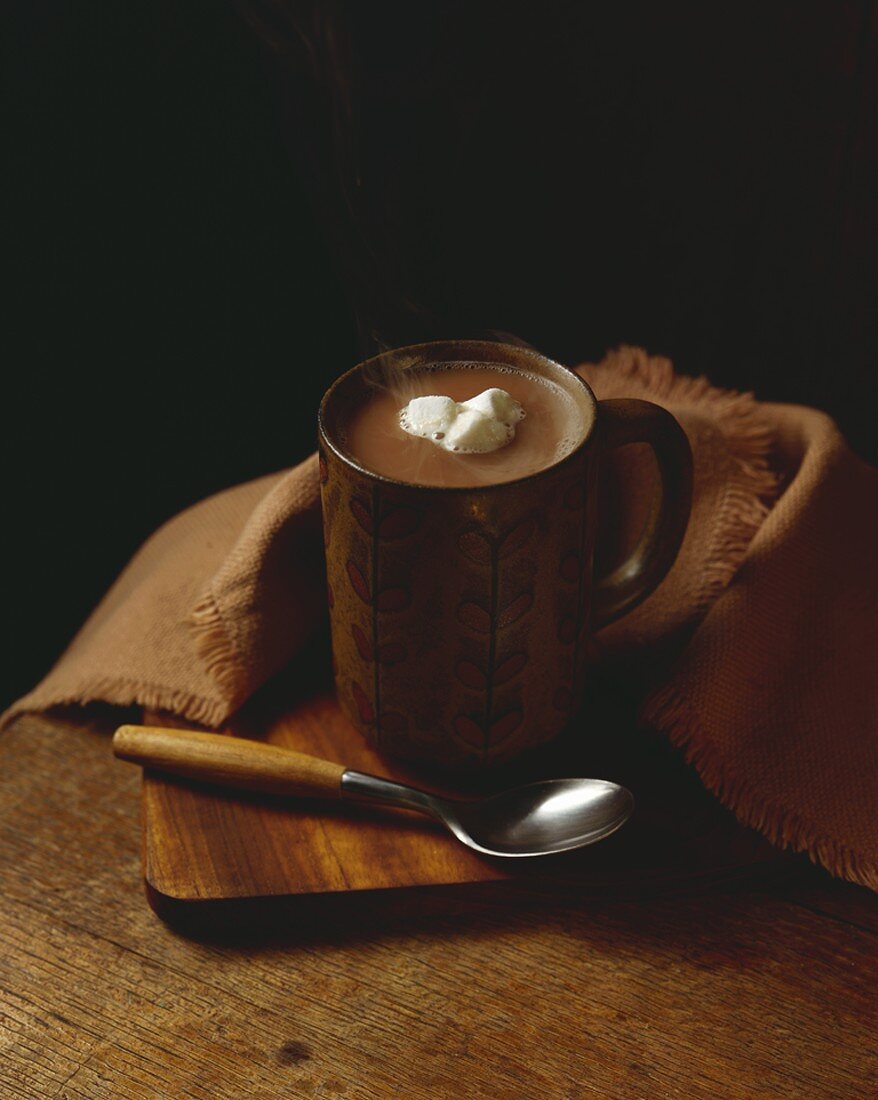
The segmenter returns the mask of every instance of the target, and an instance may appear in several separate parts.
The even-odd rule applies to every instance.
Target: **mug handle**
[[[686,531],[691,508],[692,486],[692,453],[687,437],[675,418],[665,409],[651,402],[637,399],[612,399],[599,402],[597,450],[602,454],[630,443],[643,442],[652,447],[657,459],[660,477],[660,488],[638,544],[627,559],[606,575],[596,579],[592,605],[592,629],[596,631],[616,620],[642,602],[662,581],[675,561]]]

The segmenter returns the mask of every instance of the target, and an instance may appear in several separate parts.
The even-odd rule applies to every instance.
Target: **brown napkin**
[[[833,873],[878,889],[878,589],[878,472],[852,456],[830,419],[800,407],[758,404],[749,396],[716,391],[705,380],[675,376],[669,362],[626,347],[597,364],[579,368],[600,397],[636,396],[663,404],[682,422],[694,449],[695,489],[692,519],[681,554],[666,582],[641,607],[597,638],[602,659],[652,665],[671,660],[664,684],[644,702],[643,718],[682,748],[709,788],[742,819],[781,846],[804,850]],[[95,700],[169,710],[206,725],[219,725],[259,686],[297,654],[325,617],[316,458],[297,467],[217,494],[170,520],[142,547],[44,681],[3,715],[3,724],[22,712]],[[612,475],[635,516],[653,477],[648,456],[621,450]]]

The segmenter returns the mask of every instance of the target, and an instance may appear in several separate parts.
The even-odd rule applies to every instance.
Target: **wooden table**
[[[139,774],[111,758],[106,719],[21,718],[0,740],[0,1097],[113,1098],[382,1098],[775,1097],[878,1097],[878,898],[833,880],[799,860],[773,865],[756,877],[590,896],[587,885],[492,884],[429,890],[388,891],[303,902],[269,925],[185,936],[160,923],[144,900],[139,857]]]

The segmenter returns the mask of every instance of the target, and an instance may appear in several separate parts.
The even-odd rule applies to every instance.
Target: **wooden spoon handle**
[[[168,773],[230,787],[262,791],[278,795],[310,795],[338,797],[344,766],[272,745],[227,735],[176,729],[124,725],[118,728],[113,738],[113,750],[117,757]]]

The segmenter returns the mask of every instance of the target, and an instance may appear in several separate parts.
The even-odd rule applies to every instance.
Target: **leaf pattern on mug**
[[[536,523],[533,518],[529,517],[503,536],[500,541],[499,552],[501,558],[505,558],[523,548],[533,535],[536,529]]]
[[[350,559],[345,567],[353,589],[363,602],[370,606],[372,601],[369,586],[361,569]]]
[[[484,748],[485,738],[484,731],[478,723],[467,715],[460,715],[454,720],[453,728],[457,735],[465,744],[481,753]]]
[[[353,593],[372,610],[369,618],[352,623],[350,614],[341,629],[350,632],[363,667],[359,677],[360,681],[352,690],[361,724],[370,726],[369,739],[381,746],[383,733],[401,734],[409,723],[405,716],[386,704],[392,704],[392,697],[383,695],[383,679],[388,669],[407,660],[408,650],[401,640],[385,640],[385,634],[394,629],[392,616],[409,608],[413,601],[413,593],[409,584],[411,563],[415,558],[418,548],[387,554],[383,549],[383,543],[406,539],[421,527],[422,511],[405,503],[387,503],[385,486],[373,481],[370,486],[361,482],[346,503],[354,523],[348,531],[357,554],[346,562],[345,568]],[[365,547],[357,528],[368,536]],[[370,695],[366,695],[362,683],[370,683]],[[336,621],[332,625],[336,629],[341,625]]]
[[[469,715],[459,714],[453,724],[454,733],[468,746],[482,752],[488,749],[496,749],[502,746],[517,730],[523,719],[523,713],[519,710],[512,710],[486,725]]]
[[[491,615],[485,608],[474,602],[470,601],[462,604],[458,607],[457,616],[459,621],[473,631],[480,633],[490,633],[492,629]]]
[[[533,594],[529,592],[524,592],[512,601],[499,613],[497,623],[498,627],[503,628],[510,626],[519,619],[529,610],[533,603]]]
[[[369,662],[373,661],[374,653],[371,642],[363,630],[354,623],[351,627],[351,632],[358,652],[360,656],[364,661]]]
[[[375,716],[373,706],[366,693],[358,683],[354,682],[352,685],[352,693],[359,718],[365,725],[373,724]]]
[[[488,685],[487,671],[471,660],[460,660],[455,667],[455,671],[458,678],[464,685],[475,690],[483,691]],[[500,686],[512,680],[525,666],[527,662],[527,655],[522,652],[516,652],[502,661],[495,667],[493,675],[493,686]]]
[[[349,503],[350,510],[359,526],[368,534],[373,534],[373,525],[371,508],[368,503],[357,497],[353,497]]]
[[[377,535],[383,541],[389,541],[407,537],[416,531],[420,524],[421,517],[417,509],[401,505],[391,507],[380,513]],[[359,526],[370,536],[375,534],[374,512],[371,503],[359,497],[353,497],[349,503],[350,510]]]
[[[461,683],[470,688],[476,690],[483,691],[487,685],[487,674],[477,665],[473,661],[461,660],[455,665],[455,672]]]
[[[458,539],[458,546],[465,557],[478,564],[485,564],[491,561],[492,542],[481,532],[476,530],[470,530],[462,533]]]
[[[494,671],[494,686],[500,686],[510,681],[522,671],[527,662],[527,655],[522,652],[517,652],[508,657],[497,666]]]
[[[490,727],[488,740],[490,747],[496,748],[509,739],[518,728],[523,720],[523,714],[519,711],[511,711],[494,721]]]
[[[466,755],[484,756],[509,742],[521,730],[524,714],[519,679],[528,667],[528,655],[520,647],[524,635],[512,630],[534,607],[532,546],[541,522],[539,506],[523,517],[511,517],[507,531],[487,531],[473,524],[457,534],[458,567],[465,572],[464,593],[454,613],[476,648],[453,665],[454,681],[472,708],[449,722],[451,735]],[[361,670],[349,688],[353,712],[373,743],[381,746],[383,734],[406,742],[413,732],[412,719],[393,697],[397,687],[416,671],[404,666],[411,655],[400,632],[407,621],[392,618],[413,605],[410,563],[417,560],[418,548],[405,544],[385,553],[382,544],[405,540],[424,529],[422,509],[408,505],[406,496],[385,485],[360,483],[346,502],[352,521],[335,529],[353,539],[354,554],[344,565],[353,594],[370,609],[370,615],[351,614],[351,595],[344,593],[348,608],[342,628],[353,641]],[[557,567],[569,582],[579,557],[568,554]],[[402,664],[402,672],[389,671]]]
[[[477,582],[485,587],[485,596],[477,598],[467,597],[457,610],[458,621],[474,633],[487,637],[485,657],[482,661],[470,657],[458,660],[455,666],[456,679],[470,690],[484,693],[484,713],[480,719],[470,714],[462,715],[456,720],[455,733],[460,740],[481,754],[510,737],[522,720],[521,711],[516,709],[498,719],[494,719],[495,689],[503,688],[507,700],[512,686],[527,665],[528,657],[524,652],[503,653],[502,638],[505,630],[521,620],[533,608],[534,590],[506,592],[503,585],[505,562],[526,548],[538,529],[539,513],[534,512],[514,523],[507,530],[496,535],[472,526],[458,535],[458,547],[468,562],[488,567],[488,575]],[[521,572],[513,570],[512,577]]]
[[[465,557],[478,564],[490,564],[495,555],[502,559],[510,556],[524,547],[536,530],[536,521],[534,517],[529,516],[507,532],[494,536],[479,529],[469,529],[458,536],[458,546]]]

